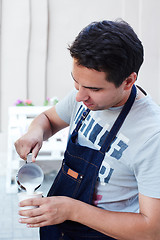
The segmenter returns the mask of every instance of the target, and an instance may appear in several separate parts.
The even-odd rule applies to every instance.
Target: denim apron
[[[49,191],[48,196],[67,196],[84,202],[93,205],[93,196],[96,182],[101,164],[105,156],[105,154],[110,148],[110,146],[124,121],[134,102],[136,95],[136,89],[135,85],[133,85],[131,93],[127,101],[119,115],[110,131],[107,135],[105,140],[99,151],[85,146],[82,146],[77,143],[78,131],[90,110],[88,109],[83,112],[82,116],[72,134],[69,139],[67,147],[64,155],[64,159],[62,163],[62,166],[54,182]],[[48,226],[40,228],[40,239],[43,240],[90,240],[94,239],[101,240],[114,239],[90,228],[84,225],[71,221],[66,221],[60,224]]]

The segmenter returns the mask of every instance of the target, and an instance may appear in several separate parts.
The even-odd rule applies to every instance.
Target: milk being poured
[[[32,162],[28,162],[28,160],[30,160],[32,159],[30,153],[27,158],[27,162],[29,163],[24,164],[20,169],[18,172],[18,180],[21,185],[25,188],[27,194],[34,194],[35,189],[40,186],[43,181],[44,175],[42,169],[36,164],[31,161]]]
[[[42,180],[42,178],[40,177],[38,177],[34,179],[30,179],[26,181],[23,181],[23,186],[26,190],[26,194],[32,195],[33,194],[34,194],[36,188],[41,184]]]

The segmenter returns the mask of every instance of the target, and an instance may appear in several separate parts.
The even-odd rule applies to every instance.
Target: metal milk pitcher
[[[44,178],[44,174],[42,170],[37,164],[32,162],[32,153],[28,154],[26,163],[20,168],[17,174],[16,179],[17,182],[20,189],[22,190],[26,190],[28,194],[31,194],[40,187],[42,183]]]

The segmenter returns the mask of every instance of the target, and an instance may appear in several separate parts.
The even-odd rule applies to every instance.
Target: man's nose
[[[89,97],[87,93],[87,89],[82,88],[84,87],[79,87],[76,97],[76,101],[79,102],[88,100]]]

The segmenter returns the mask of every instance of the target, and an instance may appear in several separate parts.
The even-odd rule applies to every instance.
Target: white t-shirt
[[[104,209],[114,211],[137,212],[139,208],[138,197],[138,193],[154,198],[160,198],[160,107],[153,102],[150,96],[147,95],[143,98],[135,101],[128,115],[118,133],[116,138],[112,144],[110,150],[106,154],[100,169],[95,190],[95,195],[94,204]],[[79,131],[78,138],[78,143],[85,146],[95,149],[100,149],[103,142],[105,134],[111,129],[122,108],[121,107],[98,111],[91,111],[83,123]],[[70,125],[70,134],[73,130],[80,117],[82,112],[86,107],[81,103],[75,101],[76,90],[74,90],[56,105],[56,110],[59,117]]]

